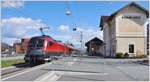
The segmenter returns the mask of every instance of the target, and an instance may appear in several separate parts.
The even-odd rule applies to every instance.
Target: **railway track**
[[[11,75],[16,74],[23,71],[30,69],[33,67],[35,67],[41,65],[40,63],[35,63],[31,64],[26,63],[18,65],[17,65],[7,69],[2,69],[1,71],[1,75],[2,77],[6,77]]]

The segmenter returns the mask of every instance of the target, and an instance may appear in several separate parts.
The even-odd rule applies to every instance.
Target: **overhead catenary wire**
[[[43,29],[50,29],[50,27],[45,23],[43,23],[47,26],[43,27],[40,27],[39,30],[41,31],[42,35],[45,35],[43,31]],[[31,16],[36,19],[39,19],[34,15],[32,14],[28,11],[21,7],[19,8],[22,9],[21,12],[22,10],[26,12]]]
[[[79,16],[79,9],[76,1],[75,5],[76,7],[76,11],[78,18],[79,25],[81,28],[82,24],[81,26],[81,20]]]
[[[73,15],[71,14],[70,15],[71,21],[74,26],[75,24],[76,29],[77,27],[77,26],[75,22],[74,21]],[[81,38],[80,43],[81,41],[81,55],[82,53],[82,44],[83,46],[82,42],[82,38],[83,34],[82,36],[82,31],[80,31],[81,35],[80,33]],[[67,9],[70,10],[70,13],[71,11],[70,7],[67,1],[66,3]],[[77,11],[77,16],[78,14],[78,9]],[[77,5],[76,6],[77,8]],[[80,26],[81,28],[81,25]]]
[[[78,6],[76,1],[75,5],[76,9],[76,13],[78,17],[78,22],[80,29],[81,27],[81,23],[79,15]],[[80,38],[81,46],[81,54],[82,56],[83,48],[82,50],[83,46],[83,39],[82,41],[83,37],[83,31],[80,31],[81,40]]]
[[[77,27],[76,22],[75,24],[74,20],[70,6],[67,0],[65,3],[66,4],[67,10],[69,10],[71,12],[70,17],[72,25],[75,25],[73,26]]]
[[[35,19],[38,19],[38,17],[32,14],[28,11],[22,7],[16,8],[6,2],[6,3],[12,7],[20,12],[28,17],[31,17]],[[44,21],[43,23],[47,26],[48,26]],[[20,6],[17,4],[16,4],[16,5]]]
[[[6,2],[5,3],[13,8],[27,17],[29,17],[33,18],[38,19],[37,17],[32,14],[28,11],[21,7],[17,8],[13,6]],[[46,25],[47,28],[49,26],[45,23],[43,23]],[[40,26],[39,30],[41,28]],[[17,4],[16,3],[16,5],[17,5]],[[31,29],[31,31],[32,31],[32,30]]]
[[[27,17],[30,17],[30,15],[29,15],[18,8],[15,7],[6,2],[5,3],[13,8],[19,12]],[[24,35],[26,35],[25,33]],[[8,21],[7,20],[7,22],[8,22]],[[28,31],[28,33],[29,33],[29,32]]]
[[[18,10],[20,9],[13,6],[6,2],[5,3],[9,6],[10,6],[16,10],[17,10],[21,13],[27,17],[29,17],[29,15],[20,10]]]
[[[72,12],[68,1],[65,1],[66,9],[67,7],[66,15],[69,16],[70,17],[70,21],[73,27],[72,28],[72,29],[77,27],[77,26],[74,21],[73,14],[72,16],[73,13]],[[74,37],[73,36],[71,40],[74,41]],[[67,15],[67,13],[69,10],[69,14]],[[69,35],[70,35],[70,34],[69,33]],[[75,37],[76,37],[76,36],[75,35]]]
[[[20,7],[20,9],[19,10],[21,10],[21,11],[23,10],[24,11],[29,14],[30,16],[32,16],[33,18],[38,19],[38,17],[32,14],[30,12],[23,8],[23,7]],[[43,21],[43,22],[47,26],[49,25],[47,24]],[[21,10],[21,9],[23,9]]]

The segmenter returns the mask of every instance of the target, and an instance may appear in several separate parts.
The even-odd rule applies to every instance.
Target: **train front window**
[[[52,45],[54,43],[52,42],[48,42],[48,47]]]
[[[43,47],[44,41],[44,39],[34,38],[30,40],[30,42],[29,46],[32,47]]]

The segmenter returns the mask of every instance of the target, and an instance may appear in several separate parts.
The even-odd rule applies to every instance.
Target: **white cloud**
[[[8,19],[2,19],[2,37],[5,38],[29,38],[33,36],[34,35],[35,35],[35,33],[32,32],[34,31],[39,31],[38,29],[41,27],[47,26],[43,24],[40,19],[34,20],[30,18],[16,17],[12,17]],[[7,39],[7,41],[10,40],[12,39]],[[36,36],[37,34],[36,32]]]
[[[60,40],[65,43],[66,42],[68,41],[72,43],[77,47],[80,48],[81,43],[80,42],[81,38],[80,35],[80,31],[84,32],[83,33],[83,46],[84,46],[86,42],[87,42],[95,37],[97,37],[101,39],[102,41],[103,39],[103,32],[98,29],[100,28],[94,29],[94,26],[93,29],[89,29],[89,27],[88,27],[85,29],[78,27],[77,28],[78,31],[69,31],[65,33],[59,34],[61,35],[56,35],[56,34],[52,37],[55,39]],[[70,26],[65,26],[68,27]]]
[[[114,4],[114,2],[109,2],[109,4]]]
[[[2,38],[2,42],[4,42],[12,46],[13,46],[13,44],[16,40],[20,40],[21,39],[13,38]]]
[[[79,27],[77,27],[77,31],[83,31],[84,33],[85,30]]]
[[[69,31],[69,26],[64,25],[60,25],[58,28],[58,30],[63,31],[64,32]]]
[[[38,29],[41,27],[45,26],[41,21],[40,19],[36,20],[31,19],[31,18],[16,17],[12,17],[8,19],[2,19],[2,42],[5,42],[11,44],[18,38],[29,38],[35,36],[40,35],[40,33]],[[57,34],[52,32],[50,33],[45,33],[48,34],[53,38],[57,40],[61,40],[64,43],[68,41],[71,43],[73,43],[76,47],[80,48],[80,33],[76,31],[72,31],[69,27],[70,26],[65,25],[61,25],[56,29],[51,29],[54,31],[61,31]],[[77,30],[82,31],[83,33],[83,46],[84,46],[86,42],[94,38],[95,37],[97,37],[101,39],[102,40],[103,33],[98,29],[100,28],[94,27],[89,27],[82,29],[84,28],[78,27],[77,26]],[[38,32],[35,32],[36,31]]]
[[[7,1],[2,1],[2,8],[14,8],[12,7],[17,8],[25,6],[24,5],[24,1],[11,1],[5,0]]]

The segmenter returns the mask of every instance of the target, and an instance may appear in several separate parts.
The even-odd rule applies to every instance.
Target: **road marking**
[[[55,81],[61,77],[54,71],[51,71],[47,73],[36,79],[33,81]]]
[[[67,66],[73,66],[71,65],[75,62],[67,62]]]
[[[60,77],[60,75],[56,74],[48,81],[57,81]]]
[[[45,63],[47,64],[39,65],[41,66],[31,68],[31,70],[28,70],[17,74],[1,79],[4,80],[20,75],[28,72],[29,72],[42,67],[45,66],[50,65],[48,64],[53,64],[51,63]]]
[[[43,81],[47,79],[49,77],[51,77],[55,74],[53,73],[55,72],[51,71],[47,73],[34,80],[35,81]]]
[[[108,75],[108,73],[89,73],[77,72],[73,72],[61,71],[54,71],[59,75]]]

